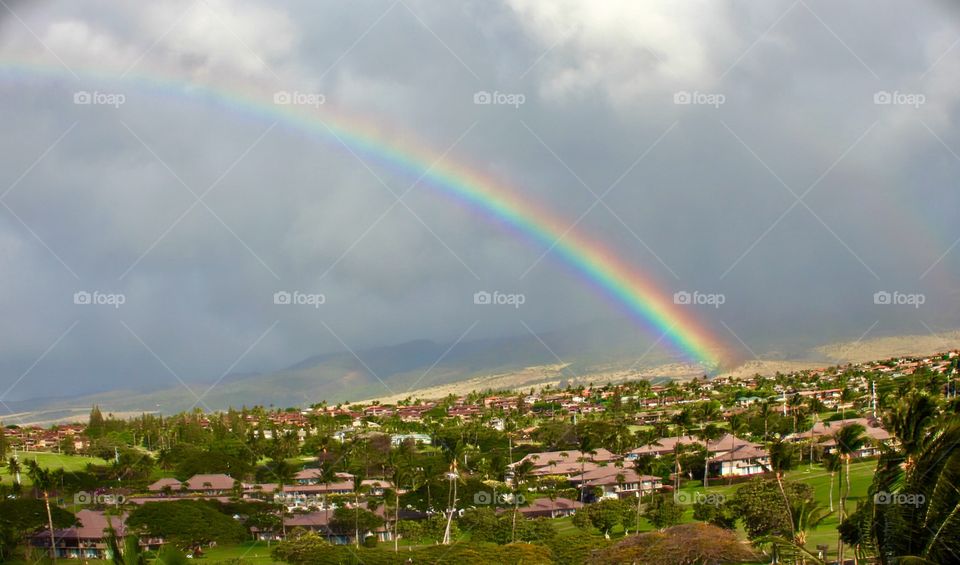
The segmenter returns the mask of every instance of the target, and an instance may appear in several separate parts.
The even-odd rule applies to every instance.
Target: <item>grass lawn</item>
[[[38,462],[40,466],[52,469],[62,468],[67,472],[73,472],[85,470],[86,466],[91,463],[98,464],[106,464],[105,460],[99,458],[75,455],[69,455],[44,452],[18,452],[17,456],[22,467],[21,476],[22,483],[26,486],[32,484],[26,472],[27,461],[34,460]],[[6,466],[2,466],[0,470],[0,483],[9,485],[14,482]]]
[[[829,509],[831,477],[822,467],[815,464],[811,470],[807,465],[802,465],[797,469],[786,473],[786,480],[807,483],[814,489],[814,497],[825,508]],[[863,500],[872,481],[876,465],[875,459],[852,463],[850,467],[851,490],[846,506],[848,513],[855,511],[858,500]],[[838,539],[837,526],[839,522],[838,513],[836,512],[823,521],[819,527],[808,532],[808,549],[815,551],[816,545],[823,544],[829,546],[828,557],[835,556]],[[687,481],[680,490],[691,495],[688,499],[693,500],[694,493],[723,495],[728,497],[734,494],[739,485],[728,486],[721,479],[717,479],[705,490],[699,481]],[[835,511],[839,506],[839,488],[837,484],[838,477],[833,477],[833,497]],[[683,522],[693,521],[692,507],[685,512]],[[745,535],[741,527],[740,534]],[[849,554],[849,548],[845,551]]]
[[[209,562],[231,560],[241,560],[245,563],[263,565],[279,563],[270,557],[271,548],[277,544],[272,542],[268,547],[268,543],[263,541],[250,541],[235,545],[221,545],[211,548],[205,550],[205,557],[201,560]]]

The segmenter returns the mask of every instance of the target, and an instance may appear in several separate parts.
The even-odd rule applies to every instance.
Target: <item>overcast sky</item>
[[[429,338],[440,341],[542,332],[625,315],[547,251],[424,185],[415,185],[399,204],[395,199],[416,180],[339,145],[261,116],[213,103],[187,86],[151,89],[137,76],[155,76],[238,93],[286,91],[322,95],[319,117],[361,119],[399,144],[426,145],[448,165],[478,170],[571,223],[655,280],[667,295],[680,291],[724,294],[722,307],[696,306],[696,317],[741,358],[763,353],[764,339],[797,340],[953,329],[958,323],[960,137],[956,125],[960,78],[960,28],[956,14],[935,3],[790,1],[759,2],[583,0],[272,2],[205,0],[140,4],[92,1],[6,2],[0,9],[0,313],[0,400],[215,379],[224,373],[279,369],[314,354]],[[522,308],[482,308],[472,302],[478,289],[526,295]],[[275,291],[323,293],[321,307],[274,305]],[[120,307],[74,303],[77,292],[123,295]],[[522,105],[474,104],[479,90],[522,97]],[[899,293],[906,304],[875,304],[876,292]],[[78,91],[102,95],[91,104],[74,103]]]

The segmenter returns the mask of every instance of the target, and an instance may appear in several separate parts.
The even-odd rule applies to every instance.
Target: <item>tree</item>
[[[0,421],[0,465],[6,460],[6,455],[9,448],[9,441],[6,436],[5,429],[3,425],[2,421]]]
[[[674,500],[673,496],[668,495],[654,496],[644,514],[644,515],[652,525],[661,530],[679,523],[683,513],[683,508]]]
[[[826,519],[831,513],[813,499],[795,498],[790,501],[790,521],[793,532],[791,536],[771,535],[763,537],[758,540],[758,544],[769,544],[774,546],[774,552],[781,560],[792,559],[797,563],[805,563],[808,559],[819,563],[819,558],[812,552],[806,548],[808,531],[814,529]]]
[[[579,510],[574,516],[573,522],[576,527],[583,529],[596,528],[602,532],[606,538],[609,538],[609,533],[612,528],[621,523],[624,512],[624,506],[621,501],[613,499],[605,499],[600,501],[586,506]]]
[[[522,496],[520,492],[530,478],[532,472],[534,468],[534,463],[528,459],[521,462],[514,467],[512,483],[513,489],[513,498],[514,508],[512,520],[512,529],[511,542],[516,541],[515,533],[516,527],[517,516],[519,508],[520,500]]]
[[[956,562],[956,555],[960,554],[960,493],[955,485],[960,484],[960,451],[956,447],[960,442],[960,422],[954,420],[944,426],[928,426],[929,438],[925,440],[908,456],[906,451],[895,451],[882,456],[865,504],[844,522],[847,530],[858,525],[860,515],[864,516],[862,537],[869,541],[882,563],[941,563]]]
[[[643,476],[651,474],[658,463],[655,456],[649,453],[638,455],[633,461],[634,470],[638,476],[639,483],[636,510],[634,523],[637,524],[637,533],[639,533],[639,528],[644,490],[643,487]],[[654,492],[651,488],[651,494]],[[653,442],[657,441],[654,438]]]
[[[106,427],[105,420],[99,406],[93,405],[91,410],[86,431],[87,436],[92,439],[101,437],[106,431]]]
[[[850,477],[850,465],[852,456],[860,450],[866,442],[864,425],[856,424],[851,424],[843,427],[837,431],[834,437],[836,444],[837,451],[845,463],[845,476],[846,489],[841,489],[840,498],[839,515],[841,522],[846,516],[846,499],[849,494],[851,486]],[[840,562],[843,562],[843,541],[838,539],[838,554]]]
[[[650,532],[626,538],[611,547],[594,552],[592,556],[587,562],[592,564],[621,563],[632,563],[638,565],[681,565],[756,562],[759,557],[739,540],[735,532],[702,523],[691,523],[671,527],[661,532]]]
[[[279,496],[275,499],[279,501],[278,508],[278,512],[280,519],[280,524],[283,537],[286,537],[286,502],[283,496],[283,487],[293,483],[296,472],[295,468],[284,459],[273,459],[265,466],[265,472],[276,482]]]
[[[272,550],[271,554],[275,559],[297,565],[309,563],[315,560],[317,555],[329,551],[331,547],[329,543],[314,532],[305,532],[299,531],[296,535],[282,541]]]
[[[362,508],[358,505],[355,505],[351,508],[343,507],[339,507],[335,509],[330,525],[333,530],[339,532],[347,532],[351,530],[355,531],[355,536],[359,539],[361,533],[365,533],[370,532],[383,525],[384,521],[380,516],[368,510]]]
[[[796,500],[813,500],[813,490],[808,484],[757,478],[739,487],[733,497],[726,502],[742,522],[749,539],[754,540],[769,536],[778,536],[782,538],[789,538],[793,536],[794,528],[790,509]]]
[[[50,492],[58,482],[57,479],[62,477],[63,472],[61,468],[58,472],[40,467],[36,460],[31,460],[27,462],[28,468],[28,475],[31,479],[34,489],[42,494],[48,520],[48,529],[51,543],[50,547],[51,557],[55,562],[56,558],[55,545],[56,547],[55,532],[49,496]]]
[[[697,436],[705,445],[703,484],[704,488],[708,487],[709,465],[709,458],[710,454],[709,445],[710,442],[720,438],[725,434],[719,426],[711,423],[702,428],[697,432]]]
[[[246,538],[247,533],[244,527],[230,516],[220,511],[219,503],[208,501],[186,500],[163,502],[148,502],[131,512],[126,523],[127,527],[155,537],[163,537],[182,547],[192,547],[213,541],[225,543],[238,542]]]
[[[832,513],[834,510],[834,482],[833,480],[837,472],[842,469],[842,461],[838,453],[834,452],[824,454],[822,461],[823,468],[830,473],[829,508]]]
[[[768,449],[770,456],[770,466],[774,472],[782,472],[793,469],[797,460],[797,452],[795,447],[792,443],[785,441],[783,438],[779,437],[768,444]]]
[[[0,560],[6,560],[11,557],[14,549],[18,544],[27,542],[27,536],[42,528],[50,528],[51,521],[54,529],[65,528],[72,526],[76,523],[76,517],[71,513],[56,506],[50,507],[50,514],[47,513],[48,506],[41,500],[22,498],[0,499]]]
[[[106,543],[114,565],[147,565],[147,560],[140,546],[138,536],[131,534],[120,540],[108,517],[108,528],[106,531]],[[119,544],[123,541],[123,547]]]
[[[7,463],[7,467],[9,474],[14,478],[14,491],[19,492],[21,485],[21,472],[22,468],[17,457],[11,457]]]

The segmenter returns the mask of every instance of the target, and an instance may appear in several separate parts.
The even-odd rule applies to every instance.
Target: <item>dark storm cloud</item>
[[[323,92],[330,107],[384,126],[401,144],[421,140],[449,159],[483,171],[572,222],[611,189],[577,226],[662,283],[665,289],[726,293],[723,309],[701,311],[705,322],[738,349],[723,323],[762,353],[765,335],[785,340],[814,335],[856,337],[879,319],[878,332],[915,332],[956,326],[955,293],[960,249],[943,255],[960,234],[952,214],[960,198],[951,183],[959,166],[960,139],[954,127],[960,30],[938,7],[894,3],[721,3],[513,2],[169,3],[138,8],[106,2],[8,4],[23,21],[3,19],[2,59],[138,74],[161,68],[187,81],[224,87]],[[161,386],[217,377],[224,371],[274,370],[320,352],[426,338],[454,340],[477,319],[476,336],[525,334],[521,320],[535,328],[556,328],[621,315],[549,257],[530,268],[544,252],[422,184],[390,208],[416,178],[290,128],[206,103],[188,93],[164,94],[121,81],[74,79],[66,69],[55,80],[14,75],[3,81],[2,189],[16,182],[0,212],[2,338],[0,392],[13,385],[9,398],[117,387]],[[470,298],[483,288],[526,293],[529,298],[520,314],[477,310]],[[883,290],[927,293],[924,309],[878,308],[872,294]],[[283,308],[272,304],[275,291],[324,293],[322,308]],[[75,91],[99,89],[126,96],[120,108],[72,104]],[[75,291],[124,294],[121,308],[74,305]],[[474,105],[477,91],[523,94],[521,107]],[[901,97],[876,105],[877,94],[925,96],[916,108]],[[703,103],[724,96],[719,106],[674,103],[684,91]],[[30,166],[69,130],[35,167]],[[194,198],[215,184],[199,205]]]

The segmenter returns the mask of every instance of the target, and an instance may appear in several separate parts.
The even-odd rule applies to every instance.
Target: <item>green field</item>
[[[24,485],[28,487],[31,483],[26,471],[27,461],[35,460],[43,467],[54,469],[62,468],[67,472],[75,472],[85,470],[86,466],[91,463],[99,465],[107,463],[104,459],[75,455],[67,455],[44,452],[18,452],[17,456],[21,465],[21,479]],[[13,480],[7,467],[3,465],[0,469],[0,484],[12,485]],[[8,459],[12,456],[8,454]]]
[[[833,479],[833,496],[835,512],[823,521],[819,527],[809,532],[807,548],[814,552],[818,543],[829,546],[828,556],[836,557],[836,548],[838,540],[837,527],[839,523],[837,510],[839,506],[839,488],[836,475]],[[831,480],[830,474],[816,464],[811,469],[806,465],[802,465],[796,470],[787,472],[785,476],[786,480],[806,483],[813,487],[815,499],[825,508],[829,509],[830,486]],[[868,460],[850,464],[851,491],[846,506],[848,513],[855,511],[858,500],[863,500],[873,479],[876,461]],[[723,495],[728,497],[733,495],[739,485],[728,486],[719,479],[705,490],[699,481],[690,481],[681,487],[681,491],[693,494],[697,492]],[[684,514],[684,521],[693,521],[692,508]],[[846,551],[849,554],[849,547]]]
[[[207,561],[239,560],[260,565],[275,563],[270,556],[270,548],[266,542],[247,542],[239,545],[225,545],[209,549],[205,557]],[[22,452],[18,454],[21,464],[25,465],[27,460],[36,460],[44,467],[64,469],[68,472],[84,470],[89,463],[101,464],[108,463],[102,459],[79,456],[39,452]],[[813,486],[815,498],[825,507],[829,509],[830,475],[817,465],[811,468],[802,464],[798,469],[787,473],[785,479],[805,483]],[[855,511],[858,500],[863,499],[872,480],[876,463],[872,460],[853,463],[850,470],[852,489],[847,505],[849,512]],[[815,550],[816,545],[824,544],[830,547],[828,558],[836,554],[838,516],[836,512],[824,521],[819,527],[808,534],[808,549]],[[686,481],[680,490],[691,495],[696,493],[732,496],[740,485],[728,485],[721,479],[715,479],[706,490],[699,481]],[[572,533],[577,531],[570,518],[555,519],[555,526],[560,533]],[[0,471],[0,483],[9,485],[13,480],[4,466]],[[839,492],[834,476],[834,507],[838,508]],[[683,522],[693,521],[691,506],[684,514]],[[640,526],[645,531],[654,529],[644,519]],[[25,486],[30,486],[29,478],[24,470],[21,474]],[[623,532],[619,528],[611,533],[613,537],[623,536]]]

